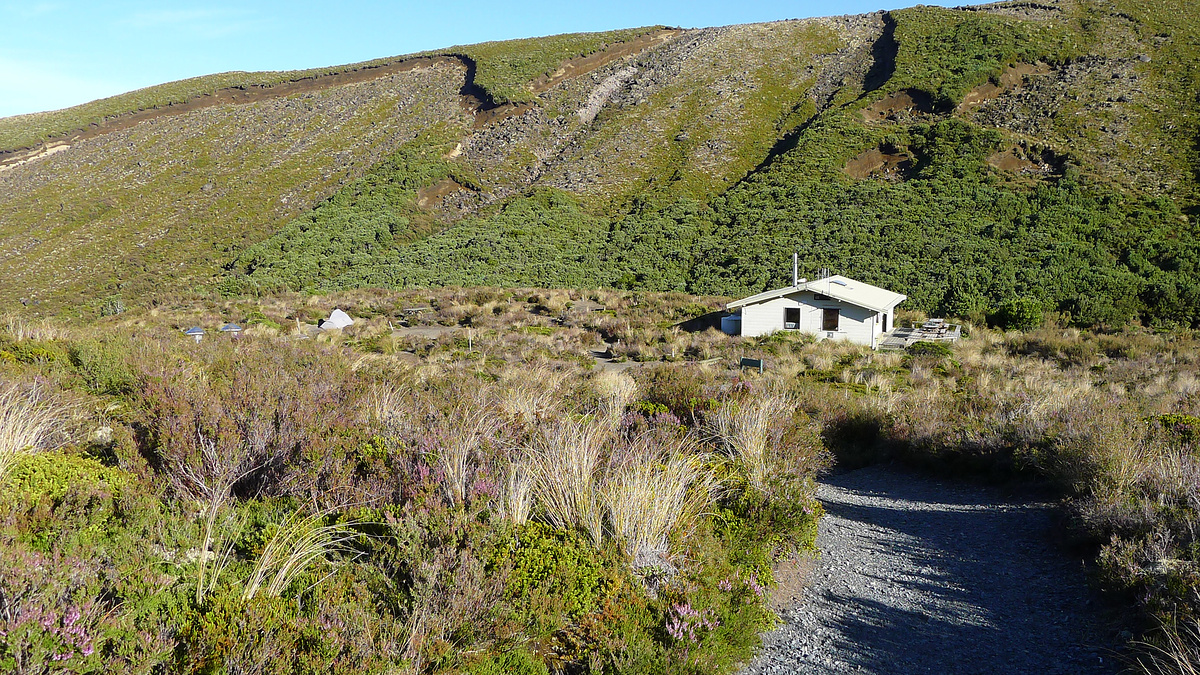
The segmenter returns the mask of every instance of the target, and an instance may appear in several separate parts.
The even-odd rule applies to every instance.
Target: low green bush
[[[952,356],[953,352],[951,348],[947,343],[931,341],[918,341],[906,347],[906,351],[909,355],[919,357],[924,357],[947,358]]]
[[[83,380],[87,388],[94,393],[104,395],[122,395],[131,393],[136,385],[133,372],[127,363],[128,348],[113,341],[88,340],[73,343],[67,350],[72,365]]]
[[[654,407],[643,407],[645,411],[665,409],[685,424],[695,425],[702,414],[719,406],[719,402],[706,391],[707,379],[692,369],[659,366],[649,371],[647,378],[647,392],[643,403]]]
[[[27,339],[23,340],[13,340],[4,336],[0,336],[0,350],[10,355],[12,361],[30,364],[38,364],[53,363],[66,359],[67,353],[64,347],[56,342]],[[10,357],[2,357],[6,360],[10,360]]]
[[[1007,330],[1018,330],[1029,331],[1041,326],[1044,320],[1043,309],[1041,303],[1031,298],[1013,298],[1000,303],[988,317],[990,324],[999,328]]]
[[[462,671],[464,675],[549,675],[549,670],[545,663],[533,656],[528,650],[521,648],[499,654],[489,654],[471,663]]]
[[[44,497],[53,502],[62,500],[71,489],[86,488],[99,488],[118,495],[130,478],[120,469],[105,466],[95,459],[61,451],[27,454],[12,467],[5,482],[0,485],[0,502],[11,502],[16,500]]]
[[[511,536],[498,542],[495,554],[489,564],[494,569],[504,569],[508,576],[505,589],[506,599],[534,610],[523,618],[533,624],[548,620],[574,619],[594,611],[609,591],[609,582],[604,571],[604,561],[584,538],[575,532],[556,530],[542,523],[531,522],[515,530]]]
[[[1181,442],[1187,444],[1197,443],[1200,439],[1200,417],[1182,413],[1164,413],[1151,418],[1155,422]]]

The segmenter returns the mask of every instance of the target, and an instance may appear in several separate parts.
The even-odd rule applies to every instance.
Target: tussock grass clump
[[[662,438],[639,437],[614,458],[614,469],[610,470],[602,491],[602,499],[613,536],[621,543],[635,568],[655,565],[669,554],[670,539],[673,534],[685,537],[695,528],[703,512],[711,507],[718,494],[719,484],[705,463],[705,456],[690,439],[673,439],[664,443]]]
[[[593,378],[592,383],[600,397],[599,417],[609,426],[615,428],[620,424],[628,406],[637,399],[641,391],[637,382],[631,377],[626,374],[609,371],[602,371]]]
[[[4,315],[3,320],[9,336],[16,341],[31,340],[45,342],[59,339],[65,336],[66,331],[56,324],[46,319],[34,321],[15,315]]]
[[[529,466],[533,473],[533,496],[548,521],[556,527],[563,529],[579,528],[586,532],[595,546],[600,547],[605,539],[600,480],[601,463],[610,434],[605,428],[584,422],[566,420],[535,436],[528,452]]]
[[[61,443],[55,440],[66,417],[65,410],[58,404],[39,386],[25,387],[15,383],[0,381],[0,482],[4,481],[11,469],[22,457],[58,447]]]
[[[274,535],[268,542],[255,564],[254,569],[243,590],[242,597],[248,601],[261,592],[269,596],[278,597],[298,578],[320,562],[326,561],[332,553],[344,549],[346,544],[359,536],[347,523],[322,524],[329,517],[329,513],[318,513],[305,517],[294,515],[278,527]]]
[[[1147,675],[1200,675],[1200,621],[1194,621],[1189,625],[1166,624],[1162,629],[1156,640],[1140,643],[1146,649],[1145,654],[1136,660],[1138,670]]]
[[[553,370],[544,366],[536,365],[532,368],[507,371],[501,375],[500,384],[501,388],[500,401],[500,409],[511,418],[517,420],[531,428],[544,419],[556,412],[559,401],[557,394],[566,377],[565,373]]]
[[[715,411],[708,418],[710,431],[723,445],[731,457],[739,462],[751,484],[760,489],[765,489],[772,467],[772,451],[781,439],[784,420],[790,419],[797,405],[796,399],[785,391],[776,391],[757,397],[749,397],[735,403],[728,403]]]
[[[518,460],[510,463],[506,469],[505,481],[501,488],[499,499],[499,514],[515,525],[524,525],[529,519],[533,506],[534,495],[535,475],[527,462]]]
[[[468,493],[477,471],[483,460],[484,444],[493,434],[495,423],[490,411],[477,405],[465,404],[455,409],[448,427],[441,430],[441,442],[436,452],[437,464],[443,475],[449,499],[458,505],[467,502]]]

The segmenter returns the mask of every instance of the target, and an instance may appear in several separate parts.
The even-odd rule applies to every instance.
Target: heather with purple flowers
[[[59,672],[85,672],[95,670],[100,664],[96,655],[95,641],[102,629],[99,608],[91,597],[78,602],[72,598],[86,595],[84,591],[89,582],[87,566],[82,561],[48,557],[39,553],[0,545],[0,553],[6,564],[0,571],[0,667],[13,674],[40,672],[51,662]]]
[[[668,611],[665,626],[666,632],[676,643],[687,650],[699,645],[706,634],[719,626],[720,622],[713,611],[709,609],[699,610],[692,607],[690,603],[685,602],[673,604]]]
[[[718,588],[723,591],[731,593],[740,590],[750,591],[756,598],[762,599],[767,597],[768,589],[765,585],[761,584],[756,576],[748,573],[743,575],[741,570],[737,570],[732,577],[723,578],[718,584]]]

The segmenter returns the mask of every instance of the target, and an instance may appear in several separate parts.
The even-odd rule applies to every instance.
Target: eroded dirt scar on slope
[[[763,651],[742,671],[747,674],[769,673],[990,674],[1010,673],[1073,674],[1121,672],[1112,650],[1113,630],[1097,597],[1087,587],[1083,559],[1068,554],[1055,541],[1053,505],[1010,496],[997,489],[941,481],[895,467],[877,466],[833,476],[819,486],[818,495],[827,511],[817,539],[821,554],[806,586],[781,614],[786,623],[766,636]]]

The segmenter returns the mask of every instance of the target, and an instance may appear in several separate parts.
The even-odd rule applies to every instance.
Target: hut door
[[[840,317],[840,310],[837,308],[823,308],[822,325],[822,331],[836,331],[839,329]]]

